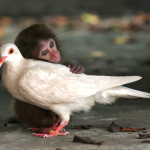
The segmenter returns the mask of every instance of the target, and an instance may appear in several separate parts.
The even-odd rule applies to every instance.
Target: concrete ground
[[[150,134],[150,100],[138,98],[136,99],[125,99],[121,98],[111,105],[101,105],[97,104],[88,112],[82,112],[74,114],[66,129],[71,134],[66,136],[59,136],[50,138],[34,137],[31,131],[27,131],[28,126],[21,124],[9,124],[5,127],[4,124],[8,119],[9,117],[13,116],[13,112],[11,108],[11,97],[1,82],[0,85],[0,150],[24,150],[28,149],[33,150],[54,150],[58,148],[65,150],[95,150],[99,149],[104,150],[150,150],[150,143],[142,143],[143,139],[139,139],[138,133],[143,133],[143,131],[135,132],[118,132],[112,133],[107,131],[108,126],[114,121],[117,124],[124,127],[146,128],[146,132]],[[130,33],[110,32],[100,32],[78,31],[57,31],[63,48],[67,58],[76,62],[85,68],[87,74],[112,75],[118,76],[121,75],[139,75],[144,78],[139,81],[125,86],[150,93],[150,47],[148,47],[147,42],[149,39],[149,33],[143,32],[132,33],[136,37],[136,41],[132,43],[120,44],[115,44],[114,39],[119,36]],[[74,135],[85,137],[88,137],[98,142],[102,141],[106,142],[102,145],[96,145],[73,142]],[[14,26],[8,27],[5,42],[12,42],[20,29]],[[90,125],[95,126],[90,129],[74,129],[74,127],[79,125]]]

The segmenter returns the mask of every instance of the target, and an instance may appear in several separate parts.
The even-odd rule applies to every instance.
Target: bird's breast
[[[18,73],[20,72],[20,69],[16,67],[17,68],[15,68],[10,65],[5,65],[3,69],[3,73],[2,75],[4,84],[10,94],[14,97],[19,99],[22,98],[22,97],[19,91],[19,81],[20,77]]]

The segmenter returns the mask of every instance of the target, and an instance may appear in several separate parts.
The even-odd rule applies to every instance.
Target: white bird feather
[[[122,85],[136,81],[142,78],[138,76],[127,76],[123,77],[107,76],[100,76],[81,74],[73,74],[70,72],[68,67],[58,64],[54,64],[46,62],[23,58],[18,48],[13,44],[9,43],[4,45],[0,49],[0,60],[1,66],[4,61],[5,63],[3,73],[3,80],[6,87],[12,96],[22,101],[30,103],[46,109],[50,109],[54,112],[59,116],[61,120],[61,124],[65,124],[69,120],[71,112],[90,109],[96,102],[103,104],[110,103],[114,102],[116,98],[123,97],[132,98],[139,97],[146,98],[150,98],[150,94],[143,92],[124,87]],[[13,53],[10,53],[10,50],[13,50]]]

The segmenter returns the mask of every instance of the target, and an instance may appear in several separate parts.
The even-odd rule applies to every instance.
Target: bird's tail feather
[[[150,93],[143,92],[136,90],[121,86],[120,86],[113,88],[99,92],[98,93],[94,95],[95,101],[102,104],[106,104],[109,103],[109,104],[113,102],[118,98],[122,97],[127,98],[138,98],[136,97],[145,98],[150,98]]]
[[[97,80],[99,85],[99,89],[102,90],[104,90],[119,86],[129,83],[134,82],[141,79],[141,77],[139,76],[122,76],[118,77],[112,76],[98,76],[96,77],[100,80]]]

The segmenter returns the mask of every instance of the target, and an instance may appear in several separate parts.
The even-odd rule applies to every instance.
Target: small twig
[[[80,136],[74,135],[73,143],[74,142],[80,142],[90,144],[99,145],[101,145],[105,142],[103,141],[99,142],[95,142],[95,141],[89,138],[84,138]]]
[[[112,122],[108,128],[108,131],[113,132],[114,132],[114,128],[122,132],[135,132],[147,129],[145,128],[135,128],[131,127],[123,128],[125,127],[120,127],[113,122]]]
[[[135,132],[147,129],[145,128],[128,128],[118,127],[117,129],[120,131],[131,132]]]
[[[139,134],[141,140],[142,139],[149,138],[150,136],[150,134]]]
[[[115,121],[113,121],[108,128],[108,131],[112,132],[113,133],[114,133],[114,129],[112,129],[116,126],[118,126],[113,122]]]
[[[85,126],[82,125],[80,126],[76,126],[73,128],[78,129],[89,129],[94,126],[90,125],[83,125]]]

